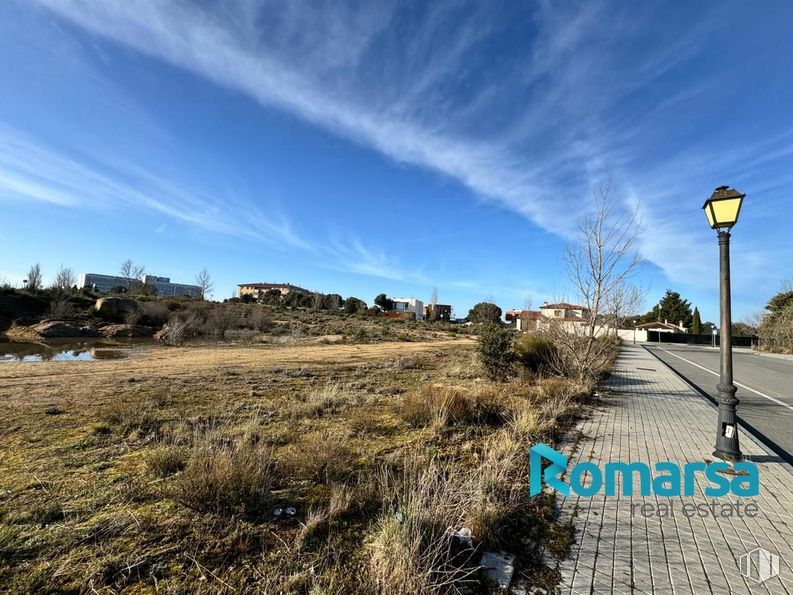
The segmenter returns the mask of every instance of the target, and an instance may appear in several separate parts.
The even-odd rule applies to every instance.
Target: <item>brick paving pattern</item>
[[[637,477],[633,497],[622,497],[620,488],[614,497],[605,498],[602,492],[591,498],[582,498],[572,492],[568,498],[559,497],[562,517],[572,516],[577,536],[571,559],[561,564],[563,594],[694,593],[698,594],[793,593],[793,473],[776,455],[771,455],[742,431],[739,440],[746,459],[757,463],[760,471],[760,495],[742,502],[756,501],[759,511],[755,518],[684,517],[682,504],[712,502],[703,493],[709,482],[698,472],[696,496],[671,498],[639,495]],[[683,465],[688,462],[713,460],[712,453],[715,440],[716,410],[712,405],[640,346],[627,346],[618,360],[615,372],[601,393],[603,403],[592,416],[577,425],[582,435],[570,457],[568,469],[580,461],[592,461],[601,468],[610,461],[649,463],[668,460]],[[738,558],[759,546],[780,556],[779,575],[761,583],[741,575]],[[632,503],[671,503],[675,516],[663,518],[630,514]],[[731,495],[715,500],[720,503],[738,499]]]

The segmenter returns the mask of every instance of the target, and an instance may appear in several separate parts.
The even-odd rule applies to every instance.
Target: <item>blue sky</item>
[[[359,2],[86,0],[12,0],[0,5],[0,276],[19,284],[31,263],[39,261],[49,279],[61,263],[79,272],[115,273],[125,258],[145,264],[148,272],[188,283],[204,265],[215,278],[215,298],[229,297],[238,282],[287,281],[321,291],[359,296],[370,303],[378,292],[429,299],[432,288],[462,316],[475,303],[489,297],[505,309],[572,295],[564,272],[563,250],[591,203],[592,191],[610,179],[621,208],[638,208],[646,228],[639,247],[647,263],[638,281],[647,288],[646,310],[669,288],[679,291],[712,320],[717,310],[717,244],[699,207],[716,186],[729,183],[748,195],[733,237],[734,314],[737,319],[759,309],[790,278],[793,171],[793,3],[649,3],[621,2]]]

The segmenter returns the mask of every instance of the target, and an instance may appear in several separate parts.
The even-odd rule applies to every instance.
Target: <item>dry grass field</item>
[[[570,538],[564,527],[555,527],[548,499],[527,497],[526,452],[532,440],[557,440],[581,406],[587,391],[559,378],[493,383],[483,378],[470,337],[411,342],[134,348],[128,359],[5,364],[0,371],[0,592],[192,593],[197,592],[336,593],[487,592],[489,587],[475,564],[485,549],[506,549],[518,555],[518,575],[552,588],[556,576],[541,560],[542,550],[562,556]],[[474,550],[460,545],[449,530],[471,528]]]

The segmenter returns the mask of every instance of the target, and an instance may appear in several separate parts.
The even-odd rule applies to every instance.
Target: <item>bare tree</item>
[[[438,291],[436,287],[433,287],[430,300],[430,321],[435,321],[438,317],[437,311],[438,295]]]
[[[610,295],[606,297],[603,310],[605,319],[609,325],[613,327],[614,335],[618,335],[618,329],[623,328],[627,319],[642,310],[646,293],[644,289],[631,284],[624,278],[622,282],[616,285]]]
[[[636,273],[641,265],[641,259],[635,246],[642,228],[636,212],[618,212],[612,194],[611,184],[606,182],[594,196],[595,202],[594,212],[580,223],[577,239],[567,249],[565,257],[568,274],[578,298],[589,312],[589,318],[580,341],[575,344],[575,353],[569,354],[575,362],[576,371],[581,381],[595,377],[606,360],[599,350],[607,348],[597,342],[598,325],[610,310],[618,315],[626,310],[628,302],[638,300],[640,292],[630,289],[630,280]]]
[[[523,310],[528,311],[532,310],[533,302],[533,297],[530,295],[526,295],[524,299]]]
[[[52,287],[66,291],[70,290],[76,283],[76,278],[71,268],[65,267],[61,265],[56,274]]]
[[[742,320],[742,322],[751,327],[757,331],[762,328],[766,318],[767,314],[764,310],[759,310],[745,316]]]
[[[131,259],[127,259],[121,264],[120,271],[120,275],[126,280],[127,290],[131,289],[134,282],[139,280],[145,274],[145,266],[141,265],[135,265]]]
[[[41,289],[43,285],[43,278],[40,266],[38,262],[30,267],[27,277],[27,288],[35,290]]]
[[[214,287],[214,284],[208,271],[205,266],[196,276],[195,281],[197,285],[201,288],[201,298],[206,299],[207,294],[211,293]]]

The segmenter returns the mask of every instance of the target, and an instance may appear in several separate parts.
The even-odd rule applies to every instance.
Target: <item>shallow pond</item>
[[[16,343],[10,342],[0,343],[0,363],[13,362],[72,361],[84,361],[114,359],[123,359],[130,355],[129,347],[136,344],[141,344],[141,341],[118,342],[95,339],[78,341],[72,340],[49,341],[45,343]]]

